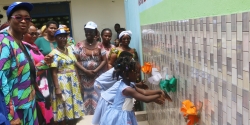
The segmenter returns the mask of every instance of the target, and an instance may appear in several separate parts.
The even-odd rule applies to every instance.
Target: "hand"
[[[53,59],[54,55],[46,55],[44,58],[45,63],[48,65],[50,65],[53,61]]]
[[[62,92],[60,88],[56,88],[55,91],[56,96],[60,98],[62,98]]]
[[[93,73],[96,74],[99,72],[96,70],[92,70]]]
[[[171,102],[172,102],[172,100],[170,96],[164,91],[162,91],[163,94],[161,95],[164,95],[165,99],[166,99]]]
[[[93,70],[86,70],[85,72],[88,76],[93,77],[95,76],[95,74]]]
[[[165,99],[163,95],[162,95],[154,101],[156,103],[160,105],[163,105],[165,103]]]
[[[12,125],[21,125],[21,122],[19,118],[18,118],[14,120],[11,120],[10,123]]]

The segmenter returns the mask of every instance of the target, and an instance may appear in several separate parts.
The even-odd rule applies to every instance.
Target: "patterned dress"
[[[93,115],[96,107],[97,106],[98,96],[98,95],[94,89],[94,85],[95,79],[99,76],[102,71],[99,72],[96,76],[91,78],[86,75],[85,73],[80,70],[79,71],[80,80],[81,86],[81,91],[84,103],[83,108],[84,106],[84,111],[85,115]],[[91,50],[91,49],[86,48],[83,43],[84,42],[78,42],[75,48],[75,53],[80,56],[80,60],[79,60],[82,66],[86,68],[88,70],[94,70],[100,65],[102,56],[106,54],[105,51],[103,51],[99,45],[101,44],[97,44],[95,48]]]
[[[21,125],[25,124],[26,125],[38,125],[36,110],[35,99],[35,90],[34,86],[36,81],[36,68],[32,59],[29,52],[29,50],[25,47],[23,51],[19,46],[14,40],[7,32],[0,33],[0,90],[4,94],[7,112],[8,112],[8,121],[16,121],[20,118]],[[37,67],[38,69],[49,68],[41,66],[42,67]]]
[[[52,99],[52,105],[54,116],[54,121],[60,122],[61,121],[66,120],[70,120],[79,118],[84,115],[83,110],[83,106],[82,108],[83,103],[81,95],[79,83],[77,75],[75,66],[76,58],[71,49],[68,46],[68,55],[66,55],[60,52],[56,49],[52,50],[51,55],[54,55],[54,60],[52,64],[51,63],[51,67],[56,67],[58,70],[58,83],[62,92],[63,98],[57,98],[57,97],[54,90],[53,92]]]
[[[112,54],[116,54],[117,55],[117,59],[118,58],[120,54],[123,50],[121,50],[117,48],[112,48],[110,51],[108,58],[109,60],[111,55]],[[127,51],[130,52],[133,56],[134,60],[138,61],[138,55],[136,49],[133,48],[131,51]]]
[[[106,52],[106,58],[108,59],[110,53],[112,49],[115,49],[115,46],[111,44],[110,43],[110,48],[105,48],[103,44],[104,43],[100,43],[100,45],[98,46],[102,47],[100,48],[106,51],[105,54]],[[108,69],[108,63],[103,67],[103,71],[106,72]]]

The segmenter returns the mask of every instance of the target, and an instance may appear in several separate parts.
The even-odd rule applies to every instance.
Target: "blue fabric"
[[[95,125],[99,125],[100,120],[105,112],[108,108],[112,104],[117,92],[117,90],[121,82],[122,81],[116,81],[114,85],[105,91],[103,89],[101,92],[97,89],[101,95],[99,100],[98,101],[97,107],[96,107],[94,115],[92,120],[92,124]]]
[[[137,121],[135,117],[135,115],[133,111],[128,111],[122,110],[122,107],[124,103],[126,98],[132,98],[124,95],[123,95],[122,91],[129,87],[125,83],[121,81],[115,97],[113,104],[107,110],[103,115],[100,121],[100,125],[133,125],[137,125]]]
[[[108,107],[112,104],[108,102],[101,97],[100,98],[98,102],[97,107],[96,107],[94,115],[92,119],[92,124],[95,125],[99,125],[100,121],[100,120],[105,112],[106,110],[107,112]]]
[[[0,125],[10,125],[10,124],[9,120],[6,119],[8,119],[7,115],[8,115],[6,108],[6,103],[5,105],[4,97],[2,91],[0,91]]]
[[[21,7],[20,6],[28,9],[28,11],[31,11],[33,9],[33,5],[31,3],[25,2],[15,2],[11,4],[8,8],[6,12],[6,15],[9,17],[13,9],[17,7]]]
[[[94,88],[100,98],[101,93],[104,91],[105,91],[114,85],[117,81],[117,80],[118,79],[114,78],[113,77],[114,68],[112,68],[110,69],[104,73],[103,73],[97,78],[96,79],[94,84]]]

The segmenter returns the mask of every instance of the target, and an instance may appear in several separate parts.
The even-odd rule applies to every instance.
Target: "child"
[[[100,120],[100,119],[106,110],[108,106],[112,104],[117,90],[119,86],[120,80],[114,79],[113,76],[114,68],[111,68],[111,69],[104,73],[99,76],[95,81],[94,86],[95,90],[99,96],[99,100],[97,106],[92,120],[92,124],[99,124]],[[132,54],[126,51],[124,51],[120,53],[120,58],[123,57],[128,57],[132,58],[133,56]],[[136,82],[136,86],[146,89],[148,88],[147,85],[146,85],[141,82],[137,83]],[[122,77],[118,78],[121,79],[121,78]]]
[[[48,55],[54,55],[54,59],[53,63],[51,63],[53,82],[54,82],[54,90],[52,96],[52,105],[54,117],[54,121],[61,125],[65,125],[66,120],[68,120],[69,124],[72,125],[76,125],[77,119],[84,115],[82,104],[83,106],[83,101],[81,95],[78,77],[75,66],[76,65],[81,69],[82,69],[81,65],[77,62],[77,60],[72,51],[69,47],[67,49],[67,38],[68,34],[65,30],[59,29],[61,30],[56,31],[55,35],[54,35],[58,45],[56,49],[52,50],[52,52]]]
[[[101,92],[104,91],[105,91],[114,85],[117,81],[117,79],[115,79],[112,77],[113,71],[114,73],[114,68],[112,68],[110,69],[104,73],[102,74],[97,78],[96,79],[94,84],[94,88],[100,98],[101,95]],[[123,57],[128,56],[132,58],[133,55],[130,53],[126,51],[122,51],[124,52],[121,52],[120,57]]]
[[[119,43],[120,45],[119,40],[120,39],[115,39],[114,41],[114,45],[115,47],[119,47]]]
[[[129,124],[133,125],[137,125],[137,122],[134,113],[132,112],[133,104],[133,98],[137,99],[144,102],[152,102],[157,100],[162,102],[158,103],[162,103],[164,99],[160,100],[163,94],[162,91],[152,90],[151,90],[149,94],[146,92],[143,94],[148,94],[148,96],[146,96],[136,91],[133,83],[130,83],[136,81],[140,75],[140,64],[129,57],[122,57],[118,58],[115,64],[115,68],[114,75],[117,79],[120,77],[123,79],[119,81],[113,86],[117,85],[119,86],[117,91],[115,95],[114,101],[110,108],[105,112],[100,121],[100,125],[115,125],[113,124],[125,125]]]

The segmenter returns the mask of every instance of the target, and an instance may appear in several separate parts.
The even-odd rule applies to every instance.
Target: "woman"
[[[14,2],[8,7],[7,12],[8,21],[9,25],[9,30],[5,31],[0,34],[0,49],[1,53],[0,58],[0,83],[1,91],[4,95],[8,115],[7,117],[11,124],[38,125],[37,116],[36,117],[35,90],[36,89],[34,86],[36,82],[36,68],[40,69],[46,67],[35,67],[33,60],[31,57],[29,52],[26,47],[22,42],[23,36],[27,31],[29,27],[31,19],[30,15],[30,11],[33,9],[33,5],[29,3],[25,2]],[[49,64],[52,57],[46,56],[44,60]]]
[[[54,89],[52,97],[52,104],[54,115],[54,121],[58,123],[60,125],[65,125],[67,120],[69,125],[76,125],[77,121],[77,119],[84,115],[82,111],[83,109],[82,105],[83,103],[80,90],[79,83],[76,70],[75,65],[79,66],[81,68],[82,66],[78,63],[76,58],[71,48],[67,47],[67,37],[68,33],[65,30],[61,29],[55,33],[55,37],[58,45],[56,49],[52,50],[53,51],[49,54],[54,56],[54,60],[50,67],[52,67],[52,73],[54,84]]]
[[[57,41],[56,43],[54,35],[58,28],[58,24],[54,21],[48,21],[46,24],[45,33],[46,31],[45,36],[39,37],[35,42],[35,43],[44,56],[49,54],[53,49],[57,47]],[[49,86],[49,92],[52,93],[53,89],[52,90],[53,85],[52,74],[50,68],[47,72],[47,76],[48,76],[47,78]]]
[[[132,34],[132,32],[130,31],[122,31],[119,35],[119,41],[121,42],[120,46],[116,48],[111,50],[108,60],[109,65],[108,63],[109,70],[111,68],[112,68],[114,63],[121,52],[124,51],[131,52],[129,53],[133,54],[133,58],[137,61],[138,61],[138,55],[136,51],[137,50],[129,47],[129,46]]]
[[[111,41],[112,36],[112,32],[111,29],[107,28],[106,28],[102,30],[101,35],[102,39],[101,48],[105,50],[106,52],[106,58],[108,58],[109,54],[111,50],[111,49],[115,48],[115,46],[111,44],[110,39]],[[104,68],[104,71],[107,71],[108,70],[108,66],[107,64]]]
[[[39,37],[43,37],[47,34],[45,32],[46,26],[47,25],[43,25],[40,30],[40,34]]]
[[[86,25],[84,29],[86,38],[87,39],[79,42],[78,42],[75,48],[75,53],[76,55],[78,60],[81,64],[86,70],[85,72],[79,71],[80,80],[81,86],[81,91],[84,103],[83,105],[84,107],[84,111],[85,115],[93,115],[95,108],[96,108],[98,96],[94,89],[94,86],[93,86],[95,78],[99,76],[102,72],[101,70],[106,64],[106,58],[105,51],[102,51],[102,50],[99,44],[95,39],[95,37],[97,34],[97,25],[93,22],[89,21]]]
[[[46,32],[45,36],[41,37],[38,38],[35,42],[35,43],[43,54],[44,55],[46,55],[50,53],[53,49],[57,47],[57,43],[56,43],[54,35],[58,28],[58,24],[54,21],[48,21],[46,24],[45,32]]]
[[[76,45],[75,40],[71,37],[69,33],[70,33],[70,32],[69,28],[65,25],[59,25],[59,28],[57,29],[62,29],[66,31],[68,33],[67,40],[67,46],[70,46],[71,49],[74,50],[74,46]]]
[[[41,70],[43,71],[39,71],[37,75],[37,86],[39,89],[39,91],[36,91],[37,112],[39,124],[43,124],[44,123],[48,124],[52,121],[53,121],[52,107],[50,106],[49,89],[45,86],[48,86],[47,79],[47,71],[45,70]],[[37,29],[34,24],[30,23],[32,24],[29,26],[28,32],[24,35],[24,40],[23,42],[29,50],[32,57],[33,57],[35,65],[38,65],[40,61],[44,59],[44,55],[39,51],[39,49],[34,42],[38,37]]]

